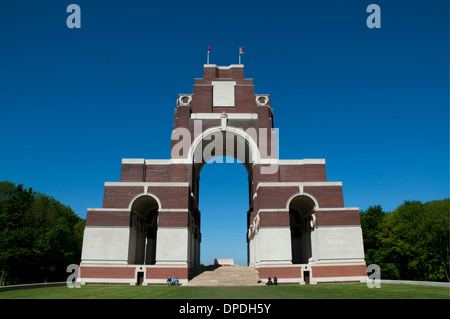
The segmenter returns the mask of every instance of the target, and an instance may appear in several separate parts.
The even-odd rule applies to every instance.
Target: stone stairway
[[[252,286],[265,285],[262,283],[258,283],[259,279],[259,275],[255,267],[249,266],[238,266],[210,266],[198,268],[194,270],[192,279],[188,282],[187,286]]]

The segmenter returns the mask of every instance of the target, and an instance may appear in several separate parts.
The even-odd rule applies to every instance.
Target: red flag
[[[239,55],[240,55],[244,54],[243,49],[243,47],[240,47],[239,50]]]
[[[209,44],[208,49],[208,51],[211,51],[211,46]]]

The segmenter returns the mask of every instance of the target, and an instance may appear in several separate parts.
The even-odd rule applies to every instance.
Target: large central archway
[[[246,237],[248,226],[248,212],[249,208],[248,195],[249,192],[248,187],[247,172],[243,164],[232,158],[214,158],[215,161],[204,165],[200,173],[199,200],[199,209],[201,216],[201,235],[200,264],[207,265],[214,263],[214,259],[233,259],[236,265],[248,265],[248,251]]]
[[[244,212],[240,212],[244,218],[246,230],[248,230],[250,223],[250,217],[253,210],[253,185],[252,170],[254,162],[259,158],[259,151],[253,137],[243,130],[232,127],[228,127],[224,129],[220,127],[213,127],[205,131],[195,139],[189,152],[192,160],[193,169],[192,180],[194,200],[196,208],[199,209],[201,201],[200,198],[205,195],[201,192],[200,177],[205,165],[243,165],[247,171],[246,181],[248,185],[245,190],[248,195],[248,205]],[[215,258],[224,258],[219,250]],[[198,228],[201,233],[201,222],[202,218],[199,218]],[[242,239],[247,238],[245,231],[242,235]],[[200,264],[200,257],[193,263]],[[243,240],[242,242],[247,252],[248,248]],[[247,254],[245,264],[248,264],[248,252]],[[223,198],[224,203],[230,199]],[[221,181],[216,182],[221,183]]]

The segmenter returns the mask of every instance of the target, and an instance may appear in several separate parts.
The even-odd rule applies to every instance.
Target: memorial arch
[[[171,276],[179,277],[181,283],[187,284],[190,271],[200,263],[201,215],[199,208],[199,178],[202,167],[216,156],[229,156],[237,159],[246,167],[249,184],[249,209],[247,213],[247,237],[249,265],[257,269],[262,279],[277,276],[279,283],[305,283],[306,272],[310,282],[363,281],[367,279],[358,209],[344,207],[342,183],[327,181],[324,159],[283,160],[278,158],[278,138],[270,96],[266,94],[254,94],[253,79],[244,78],[244,65],[221,66],[204,64],[203,78],[194,80],[193,93],[179,94],[174,114],[170,159],[159,160],[145,159],[122,159],[120,182],[105,182],[102,208],[88,208],[79,277],[81,284],[91,283],[162,284]]]

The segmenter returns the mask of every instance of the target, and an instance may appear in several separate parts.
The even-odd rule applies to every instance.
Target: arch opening
[[[246,135],[243,130],[220,130],[220,128],[215,128],[204,134],[192,144],[193,174],[193,204],[200,216],[200,175],[202,171],[207,172],[207,176],[202,175],[204,182],[214,184],[206,187],[202,194],[203,198],[209,198],[202,205],[206,213],[202,220],[207,228],[202,229],[199,218],[196,227],[203,234],[198,238],[210,240],[205,235],[214,233],[215,241],[220,237],[223,241],[227,234],[216,234],[219,228],[224,228],[232,234],[235,228],[239,229],[237,234],[232,237],[228,236],[229,240],[233,239],[233,245],[237,246],[242,238],[242,244],[247,237],[246,233],[249,226],[249,217],[253,208],[253,196],[252,191],[253,187],[252,168],[257,156],[257,148],[250,136]],[[247,241],[243,248],[238,251],[244,251],[246,258],[239,257],[240,264],[248,264],[248,245]],[[235,166],[243,164],[247,173],[247,180],[242,182],[242,175]],[[221,256],[222,251],[217,251],[217,258],[228,258],[229,249],[222,252],[227,256]],[[222,212],[225,216],[215,216],[211,218],[214,210]],[[229,227],[219,227],[214,231],[214,226],[209,223],[211,219],[213,224]],[[242,208],[243,200],[248,203],[248,210]],[[248,190],[248,200],[241,197]],[[216,198],[215,202],[208,205],[210,198]],[[208,164],[207,171],[202,169]],[[220,196],[217,196],[212,192],[218,192]],[[242,227],[242,236],[238,233]],[[204,261],[206,256],[200,255]],[[200,264],[200,257],[196,262]],[[226,168],[222,169],[227,164]]]
[[[315,201],[307,195],[297,195],[291,199],[289,206],[290,226],[291,236],[292,264],[306,264],[312,256],[311,239],[311,232],[314,226],[314,214],[316,207]]]
[[[132,202],[131,207],[130,225],[131,229],[130,234],[130,240],[129,263],[136,264],[144,264],[151,265],[156,263],[156,249],[158,214],[159,205],[157,201],[153,196],[147,195],[143,195],[138,197]]]
[[[240,265],[248,265],[248,250],[247,246],[246,235],[248,224],[246,216],[248,212],[247,199],[247,182],[244,177],[246,175],[245,171],[240,163],[224,163],[212,163],[204,166],[201,173],[202,187],[200,187],[201,191],[201,198],[199,202],[201,214],[201,240],[201,263],[206,265],[214,263],[214,259],[234,259],[234,263]]]

